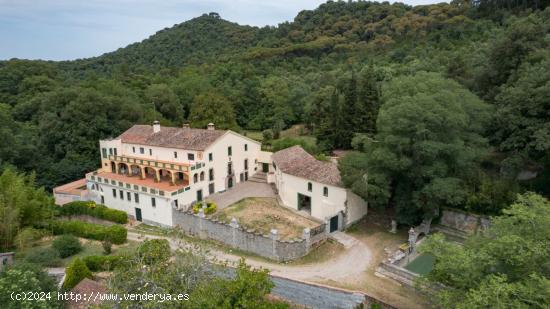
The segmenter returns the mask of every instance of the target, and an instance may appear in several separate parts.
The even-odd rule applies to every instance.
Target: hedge
[[[101,271],[108,271],[112,270],[122,263],[124,259],[122,256],[87,256],[83,258],[84,262],[89,269],[94,272]]]
[[[93,275],[84,262],[79,258],[74,258],[71,262],[66,269],[66,273],[65,280],[63,284],[63,288],[67,290],[71,289],[75,286],[81,281],[85,278],[93,279]]]
[[[108,240],[115,244],[121,244],[125,242],[127,238],[127,231],[123,226],[117,225],[106,226],[98,224],[96,224],[75,220],[52,220],[47,223],[47,227],[51,229],[55,235],[64,234],[72,234],[79,237],[103,241],[104,240]]]
[[[91,201],[74,201],[69,203],[65,204],[59,208],[59,214],[68,216],[75,215],[87,215],[101,219],[117,223],[124,224],[128,222],[128,220],[126,212],[114,209],[112,209],[100,204],[96,204],[95,202]]]

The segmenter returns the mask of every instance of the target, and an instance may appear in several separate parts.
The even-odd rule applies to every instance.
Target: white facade
[[[132,187],[128,188],[124,185],[121,187],[117,185],[98,183],[90,191],[90,199],[94,201],[115,209],[127,212],[131,217],[136,218],[136,209],[141,210],[141,220],[145,223],[170,227],[172,226],[172,199],[148,192],[143,192],[140,188],[137,190]]]
[[[226,190],[238,183],[246,180],[256,172],[257,168],[256,161],[261,150],[261,144],[258,142],[231,131],[227,131],[202,151],[180,149],[124,143],[120,139],[104,140],[100,141],[100,150],[102,158],[102,168],[97,172],[87,175],[88,183],[90,190],[90,199],[109,207],[127,212],[130,216],[147,223],[165,226],[173,226],[172,217],[172,207],[183,208],[214,193]],[[189,166],[189,170],[185,171],[188,181],[187,185],[170,187],[156,183],[140,184],[135,177],[113,177],[112,172],[113,156],[158,162],[169,165],[174,164],[184,164]],[[150,168],[158,169],[154,165]]]
[[[366,215],[368,207],[366,202],[358,196],[346,188],[325,184],[304,178],[294,176],[283,172],[279,169],[275,169],[273,180],[277,188],[279,196],[285,205],[295,210],[301,210],[299,204],[299,194],[310,198],[310,209],[305,210],[313,217],[325,222],[330,225],[330,220],[337,217],[338,223],[337,229],[342,229],[349,226]]]

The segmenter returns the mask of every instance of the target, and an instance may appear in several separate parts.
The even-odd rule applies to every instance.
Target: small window
[[[116,189],[112,189],[113,197],[115,197],[116,199],[117,195]]]
[[[174,152],[174,158],[175,158],[179,157],[177,156],[177,152]]]
[[[204,177],[205,175],[203,170],[200,174],[200,181],[204,181]]]
[[[210,168],[209,171],[209,181],[213,181],[214,179],[214,172],[213,168]]]
[[[272,165],[275,171],[276,169],[277,171],[277,167],[274,161],[272,164]]]
[[[156,200],[153,196],[151,199],[151,201],[152,207],[156,207]]]
[[[232,148],[230,145],[228,148],[228,156],[231,156],[232,154]]]
[[[134,154],[136,151],[135,147],[133,145],[132,150]]]
[[[328,197],[328,189],[329,188],[325,187],[323,189],[323,195],[326,197]]]
[[[213,161],[213,154],[211,153],[208,154],[209,161]]]
[[[308,191],[311,192],[312,192],[312,183],[310,182],[308,182]]]
[[[123,201],[124,197],[124,192],[121,190],[119,190],[119,195],[120,199],[122,199]]]
[[[103,158],[107,158],[107,149],[106,148],[102,148],[102,154]]]
[[[248,159],[245,159],[244,162],[244,169],[247,170],[248,170]]]
[[[113,153],[113,149],[111,148],[109,148],[109,154],[112,155]]]
[[[192,153],[188,153],[187,158],[188,156],[188,160],[194,160],[194,154]]]
[[[139,194],[138,193],[134,193],[134,199],[135,203],[139,203]]]
[[[149,155],[152,156],[152,149],[149,149]]]
[[[103,205],[105,202],[104,196],[102,194],[101,199],[101,204]]]
[[[196,183],[198,182],[198,174],[194,174],[193,179],[195,184]]]
[[[142,147],[140,147],[140,154],[144,154],[144,148]]]
[[[174,200],[174,203],[175,207],[178,207],[178,200],[176,200],[178,199]]]
[[[127,200],[130,201],[131,201],[131,192],[127,192]]]
[[[246,144],[244,144],[244,151],[248,151],[248,145]]]
[[[114,155],[117,156],[117,148],[114,148]]]

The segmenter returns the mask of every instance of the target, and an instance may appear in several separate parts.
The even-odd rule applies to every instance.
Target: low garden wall
[[[184,211],[172,209],[173,226],[181,229],[187,234],[214,240],[238,249],[253,253],[277,261],[286,261],[299,258],[308,254],[314,244],[326,239],[326,233],[318,233],[312,237],[309,229],[305,229],[303,237],[290,240],[280,240],[275,229],[268,236],[255,231],[243,229],[235,220],[228,224],[205,216],[201,208],[197,215],[190,211]]]
[[[414,282],[419,276],[419,275],[404,268],[386,261],[381,262],[376,272],[378,272],[399,282],[410,286],[414,286]]]

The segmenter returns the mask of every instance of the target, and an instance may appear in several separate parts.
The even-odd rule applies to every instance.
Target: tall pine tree
[[[366,69],[364,70],[360,79],[360,85],[358,91],[358,103],[360,111],[358,114],[360,125],[358,130],[362,133],[369,133],[373,134],[376,133],[376,122],[380,105],[380,90],[377,78],[375,77],[373,66],[371,65]]]

